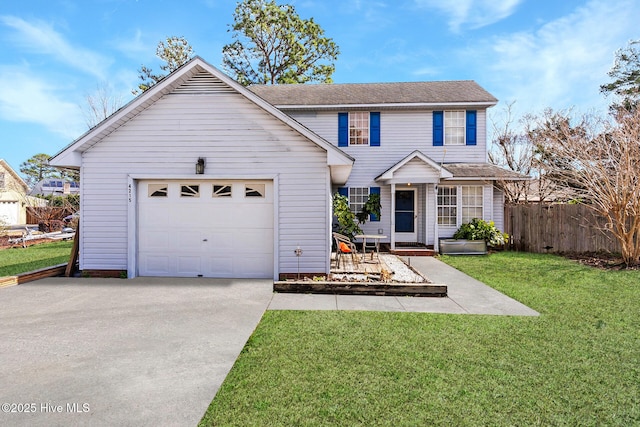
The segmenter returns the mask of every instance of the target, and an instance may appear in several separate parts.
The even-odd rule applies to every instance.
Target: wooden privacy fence
[[[572,253],[603,252],[620,253],[621,249],[617,241],[609,231],[603,230],[606,223],[603,217],[596,214],[588,207],[584,205],[568,204],[526,204],[522,205],[505,205],[505,232],[510,235],[510,245],[513,250],[540,253]]]

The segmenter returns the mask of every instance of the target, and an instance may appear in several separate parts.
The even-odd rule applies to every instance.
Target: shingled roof
[[[388,83],[332,84],[301,84],[279,85],[255,85],[248,87],[251,91],[273,105],[283,108],[295,106],[334,106],[363,105],[434,104],[462,103],[485,103],[491,105],[497,103],[497,99],[481,87],[475,81],[468,80],[464,81],[448,81]]]
[[[527,180],[531,177],[487,163],[446,163],[442,166],[454,175],[452,179],[477,179],[479,178],[486,179],[512,181],[517,180]]]

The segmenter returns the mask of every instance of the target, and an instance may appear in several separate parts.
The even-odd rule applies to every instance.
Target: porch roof
[[[446,163],[442,166],[452,173],[453,177],[447,179],[460,180],[478,180],[501,181],[518,181],[531,179],[530,177],[510,170],[505,169],[495,165],[487,163]]]
[[[376,182],[383,182],[388,184],[409,182],[414,183],[437,183],[444,178],[452,178],[453,174],[421,152],[416,150],[404,158],[375,178]]]
[[[449,163],[439,164],[421,152],[416,150],[395,164],[375,178],[375,182],[382,182],[387,184],[402,183],[438,183],[443,180],[509,181],[528,180],[530,177],[487,163]]]

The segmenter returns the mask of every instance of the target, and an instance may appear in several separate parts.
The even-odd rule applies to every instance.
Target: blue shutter
[[[433,111],[433,146],[444,146],[444,116],[443,111]]]
[[[477,127],[476,123],[477,115],[477,111],[473,110],[467,110],[466,113],[466,145],[477,145]]]
[[[376,194],[380,195],[380,187],[370,187],[369,192],[370,196],[372,194]],[[370,221],[380,221],[380,220],[379,216],[372,214],[370,214]]]
[[[348,197],[348,188],[346,187],[339,187],[338,189],[338,193],[343,196]]]
[[[380,146],[380,112],[370,112],[370,146]]]
[[[349,140],[349,122],[348,113],[338,113],[338,147],[347,147]]]

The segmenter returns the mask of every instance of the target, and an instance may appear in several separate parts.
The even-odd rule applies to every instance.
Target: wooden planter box
[[[441,239],[439,242],[439,251],[441,254],[456,255],[480,255],[487,254],[487,245],[485,240],[450,239]]]

